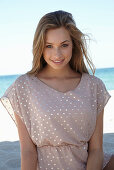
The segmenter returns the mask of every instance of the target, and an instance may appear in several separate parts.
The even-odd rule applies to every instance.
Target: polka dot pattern
[[[96,121],[97,117],[100,113],[108,101],[110,95],[106,89],[104,83],[98,78],[83,72],[79,85],[75,89],[64,92],[57,91],[56,89],[50,87],[43,82],[39,79],[34,76],[30,76],[26,74],[20,76],[16,80],[6,91],[4,95],[2,96],[1,101],[13,119],[16,124],[16,121],[14,116],[14,112],[19,115],[21,119],[25,125],[34,144],[37,144],[38,158],[39,163],[38,168],[41,170],[74,170],[76,169],[85,170],[88,156],[88,143],[95,129]],[[110,158],[108,157],[105,161],[106,161]]]

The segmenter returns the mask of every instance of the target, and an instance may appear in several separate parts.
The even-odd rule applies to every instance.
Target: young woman
[[[98,78],[94,76],[94,67],[87,55],[86,42],[85,35],[77,28],[72,16],[70,13],[63,11],[56,11],[47,14],[41,18],[37,27],[34,38],[33,47],[33,65],[30,71],[18,77],[14,83],[7,89],[1,100],[4,105],[15,122],[17,126],[19,135],[21,151],[21,170],[97,170],[110,170],[114,169],[114,158],[113,156],[103,152],[103,116],[104,108],[110,97],[110,96],[103,82]],[[91,76],[84,62],[85,58],[93,73]]]

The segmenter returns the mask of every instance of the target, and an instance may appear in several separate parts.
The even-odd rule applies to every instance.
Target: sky
[[[64,10],[68,12],[72,13],[74,19],[78,28],[84,33],[89,35],[91,39],[88,43],[88,51],[91,58],[96,68],[105,68],[114,67],[114,52],[113,54],[114,48],[114,0],[92,0],[94,1],[88,0],[56,0],[58,1],[52,0],[9,0],[11,1],[5,0],[0,0],[0,75],[22,74],[30,70],[32,67],[33,54],[32,53],[32,45],[35,31],[38,23],[41,17],[47,13],[52,12],[58,10]]]

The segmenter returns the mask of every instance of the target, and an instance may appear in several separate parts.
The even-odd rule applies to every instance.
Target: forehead
[[[71,40],[71,38],[69,32],[67,31],[68,30],[63,27],[59,27],[61,28],[52,29],[48,30],[46,34],[46,42],[52,43],[57,42],[59,43],[60,42],[67,40]]]

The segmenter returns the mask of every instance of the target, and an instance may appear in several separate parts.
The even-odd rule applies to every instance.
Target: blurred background
[[[113,60],[114,55],[113,51],[114,47],[114,0],[92,0],[94,1],[89,0],[83,1],[85,0],[69,0],[71,1],[59,0],[56,1],[52,0],[19,0],[20,1],[14,0],[0,0],[0,97],[4,93],[5,89],[20,75],[30,70],[32,66],[32,61],[33,57],[32,52],[32,46],[34,34],[38,23],[40,19],[44,14],[57,10],[64,10],[70,12],[73,16],[76,22],[78,28],[84,33],[90,35],[91,41],[87,43],[89,44],[88,50],[91,58],[93,62],[97,69],[96,72],[96,76],[100,77],[104,82],[109,91],[114,89],[114,58]]]

